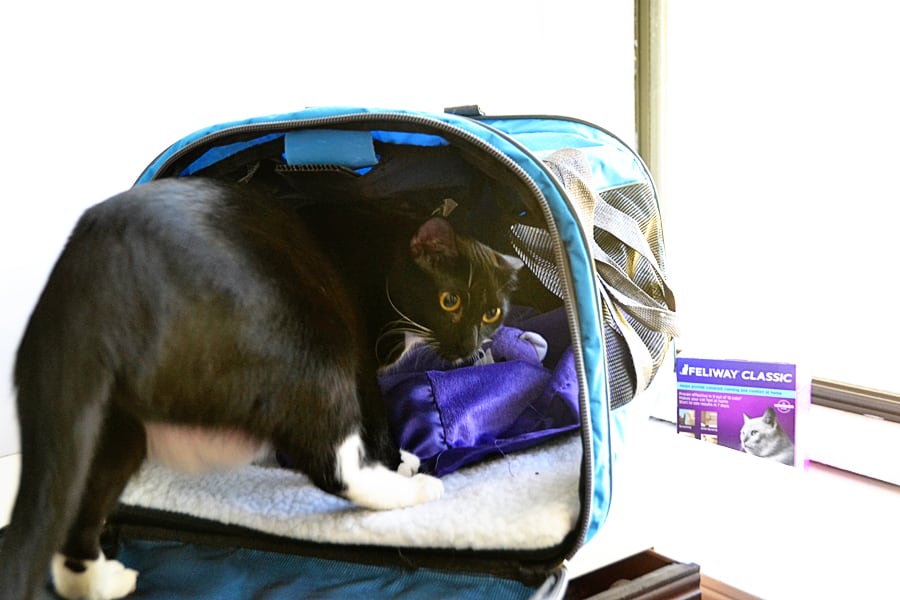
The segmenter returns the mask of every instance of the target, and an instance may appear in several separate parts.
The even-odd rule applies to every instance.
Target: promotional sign
[[[690,436],[766,459],[792,465],[801,463],[796,448],[796,417],[798,410],[798,390],[797,369],[795,364],[710,359],[676,358],[678,412],[677,427],[679,434]]]

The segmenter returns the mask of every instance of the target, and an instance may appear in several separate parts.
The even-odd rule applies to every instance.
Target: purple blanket
[[[396,363],[380,375],[380,383],[388,405],[391,430],[400,447],[417,455],[422,462],[422,470],[441,476],[489,456],[525,449],[563,432],[575,429],[579,426],[578,389],[572,352],[569,348],[565,317],[559,310],[498,329],[488,350],[490,364],[455,367],[443,362],[425,344],[412,348]]]

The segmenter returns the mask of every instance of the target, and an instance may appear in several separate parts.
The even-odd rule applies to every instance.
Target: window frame
[[[668,0],[635,0],[635,125],[637,136],[637,150],[649,168],[661,197],[665,199],[666,183],[665,135],[667,76],[666,54],[668,18]],[[858,439],[864,439],[870,426],[885,429],[885,423],[877,424],[873,421],[889,421],[888,430],[900,432],[900,394],[814,376],[811,381],[811,415],[830,412],[817,411],[816,407],[838,411],[837,416],[844,415],[844,424],[857,432]],[[876,464],[880,464],[878,457],[871,453],[871,468],[855,454],[855,458],[843,460],[833,448],[827,452],[821,452],[813,448],[808,459],[900,485],[900,473],[884,476]],[[834,419],[810,418],[811,427],[819,426],[830,430],[808,432],[810,438],[821,440],[839,432],[834,430]],[[674,422],[676,412],[674,392],[670,401],[666,401],[666,416],[659,415],[661,406],[654,411],[654,416]],[[663,202],[660,207],[664,217],[669,208]],[[868,422],[858,416],[870,418],[872,422]]]

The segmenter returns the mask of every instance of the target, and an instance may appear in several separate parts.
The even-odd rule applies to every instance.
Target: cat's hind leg
[[[292,402],[282,403],[279,411],[273,410],[275,429],[268,439],[321,489],[349,500],[360,507],[376,510],[386,510],[407,507],[438,499],[443,495],[443,484],[439,479],[423,474],[404,475],[396,470],[402,458],[388,433],[384,405],[374,377],[366,375],[369,371],[360,365],[354,349],[344,344],[318,344],[316,360],[308,360],[298,372],[305,373],[290,394],[275,387],[261,397],[285,395],[295,398]],[[283,378],[288,379],[294,375],[288,371]]]
[[[387,510],[407,507],[439,499],[443,494],[444,488],[440,479],[424,474],[405,474],[389,469],[381,463],[367,461],[361,438],[358,434],[351,434],[336,449],[336,469],[339,481],[343,484],[342,495],[355,504],[362,507],[377,510]]]
[[[112,406],[104,425],[88,478],[80,507],[61,552],[55,555],[51,565],[54,587],[59,595],[67,599],[111,600],[124,597],[135,590],[138,573],[116,561],[107,559],[100,548],[99,539],[107,516],[114,509],[120,495],[131,476],[139,467],[146,454],[146,438],[143,426],[139,421]]]

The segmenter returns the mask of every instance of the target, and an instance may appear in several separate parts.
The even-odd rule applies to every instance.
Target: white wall
[[[73,224],[84,208],[130,186],[143,168],[171,143],[196,129],[229,120],[289,111],[311,105],[357,105],[439,110],[446,106],[478,102],[490,113],[555,113],[579,117],[602,124],[629,141],[633,140],[633,10],[631,2],[528,1],[384,2],[218,2],[214,4],[164,0],[151,3],[34,1],[13,3],[4,8],[0,28],[0,114],[3,118],[0,159],[4,169],[0,242],[0,456],[18,451],[11,375],[14,352],[31,309]]]

